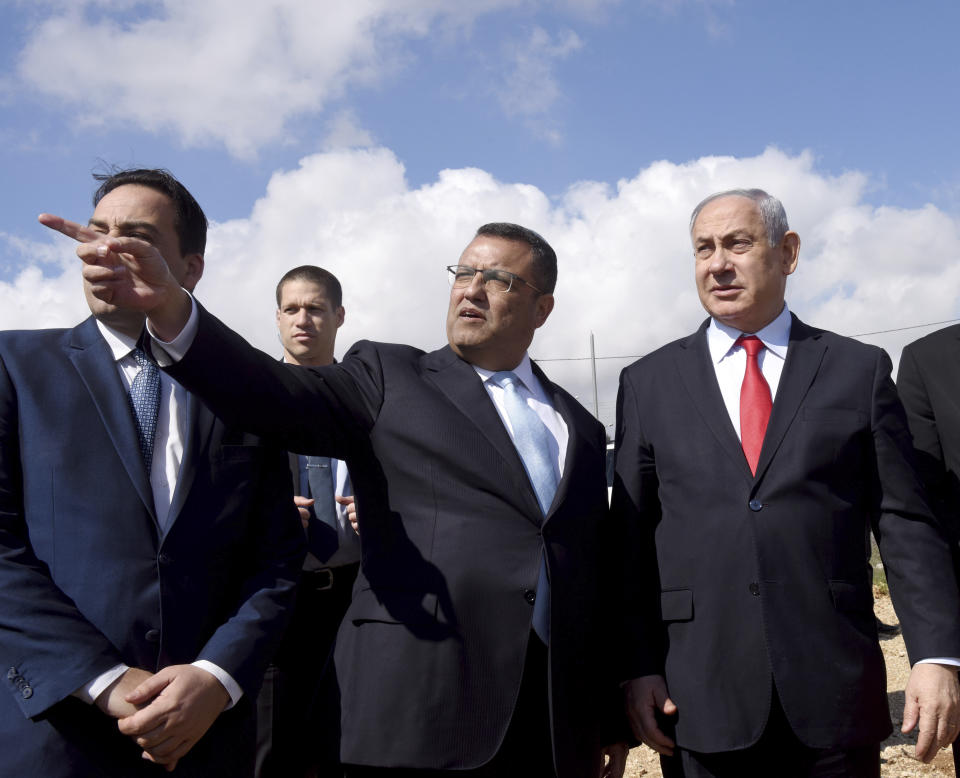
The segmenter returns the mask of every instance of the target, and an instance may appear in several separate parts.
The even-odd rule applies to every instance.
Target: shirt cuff
[[[152,340],[152,350],[154,358],[160,367],[168,367],[182,359],[194,341],[198,328],[198,309],[195,299],[190,294],[191,306],[190,316],[184,327],[174,340],[169,342],[163,341],[156,337],[148,323],[147,328]]]
[[[237,683],[228,673],[218,666],[206,660],[201,659],[190,664],[211,673],[224,687],[230,696],[230,702],[223,710],[228,710],[234,706],[239,701],[243,694],[243,691]]]
[[[73,696],[89,704],[93,704],[97,698],[103,692],[129,669],[128,665],[122,663],[113,667],[95,678],[87,684],[81,687],[72,693]]]
[[[918,660],[915,664],[933,663],[953,667],[960,667],[960,659],[951,657],[933,657]]]

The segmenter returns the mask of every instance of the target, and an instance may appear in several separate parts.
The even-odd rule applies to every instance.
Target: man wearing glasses
[[[85,273],[113,303],[146,311],[152,332],[174,363],[169,372],[224,417],[269,434],[290,451],[350,460],[362,541],[362,566],[337,642],[336,663],[342,698],[341,756],[349,776],[376,775],[388,768],[402,775],[517,776],[571,778],[622,775],[626,748],[618,743],[622,713],[619,693],[603,651],[611,590],[601,578],[612,543],[608,540],[603,427],[568,394],[550,382],[526,354],[534,334],[552,312],[557,256],[539,234],[514,224],[489,224],[481,227],[449,273],[452,281],[447,321],[448,346],[429,353],[407,346],[365,342],[357,343],[339,365],[290,370],[242,341],[183,292],[150,246],[131,240],[102,240],[79,247]]]

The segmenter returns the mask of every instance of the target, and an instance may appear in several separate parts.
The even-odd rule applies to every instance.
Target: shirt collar
[[[524,385],[531,393],[536,391],[539,383],[536,380],[532,370],[532,365],[529,356],[525,353],[520,363],[512,370]],[[474,365],[474,369],[485,383],[497,372],[505,372],[503,371],[493,371]]]
[[[134,351],[137,345],[138,338],[133,338],[110,327],[97,318],[96,321],[97,326],[105,340],[113,355],[114,360],[117,362],[129,355]]]
[[[783,310],[773,321],[754,334],[761,340],[766,348],[775,354],[781,359],[786,359],[792,320],[788,306],[784,304]],[[717,364],[730,354],[738,337],[743,333],[739,330],[728,326],[712,318],[707,330],[707,341],[712,361]]]

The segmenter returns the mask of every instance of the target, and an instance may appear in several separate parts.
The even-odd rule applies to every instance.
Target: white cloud
[[[443,267],[454,262],[478,224],[509,219],[537,229],[553,244],[561,258],[555,311],[535,339],[531,354],[542,359],[589,356],[589,332],[596,333],[597,356],[640,355],[693,330],[705,316],[695,294],[687,222],[692,207],[708,193],[738,186],[759,186],[779,196],[803,242],[798,270],[787,285],[790,307],[807,322],[849,335],[957,318],[960,265],[953,256],[960,239],[960,220],[931,206],[910,210],[870,206],[862,200],[870,180],[856,171],[833,178],[817,172],[812,154],[791,156],[772,148],[753,158],[708,157],[681,164],[661,160],[612,186],[591,182],[576,183],[556,202],[531,185],[501,182],[479,169],[444,170],[431,183],[410,189],[401,161],[387,148],[329,151],[304,158],[296,169],[275,174],[248,217],[212,226],[205,275],[198,288],[199,300],[263,349],[276,351],[272,294],[277,279],[287,268],[310,262],[330,268],[343,282],[347,317],[339,339],[339,353],[359,338],[411,343],[428,349],[443,345],[447,289]],[[47,278],[27,265],[13,284],[0,284],[0,328],[73,324],[82,314],[77,261],[65,241],[21,245],[21,252],[46,268]],[[547,373],[592,404],[589,361],[545,361]],[[601,416],[612,422],[617,374],[630,360],[603,359],[598,364]],[[896,359],[901,346],[928,330],[912,330],[864,339],[887,347]]]
[[[542,28],[536,26],[525,40],[511,43],[507,47],[509,66],[504,78],[503,88],[499,95],[502,106],[508,115],[529,117],[545,113],[552,107],[562,94],[554,74],[554,64],[582,47],[582,42],[573,31],[568,30],[559,35],[556,41]]]
[[[357,117],[352,110],[346,109],[334,115],[326,124],[327,133],[323,142],[323,147],[328,150],[345,148],[368,147],[375,145],[375,141],[373,135],[359,124]]]
[[[427,36],[434,25],[458,29],[469,25],[476,17],[499,8],[526,4],[527,0],[474,0],[463,4],[432,0],[357,0],[349,3],[307,2],[303,0],[265,0],[239,5],[231,0],[80,0],[46,3],[50,14],[36,27],[20,55],[19,74],[25,85],[43,95],[58,98],[77,110],[76,121],[87,124],[132,124],[153,132],[171,131],[189,145],[224,144],[234,155],[251,156],[260,145],[283,138],[287,121],[297,115],[317,112],[350,87],[376,81],[403,60],[402,43]],[[134,20],[128,16],[132,8],[139,14]]]

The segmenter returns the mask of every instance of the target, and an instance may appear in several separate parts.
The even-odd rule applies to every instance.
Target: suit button
[[[756,499],[751,499],[748,505],[750,509],[755,512],[759,512],[763,508],[763,504],[760,500]]]
[[[33,692],[32,687],[28,685],[22,686],[21,693],[23,699],[31,699]]]
[[[145,634],[145,638],[148,642],[155,643],[159,641],[160,637],[160,631],[157,629],[149,629]]]
[[[749,586],[749,590],[751,594],[755,596],[759,596],[760,592],[760,587],[758,583],[752,582]]]
[[[167,565],[172,562],[172,558],[165,553],[160,553],[158,557],[159,563],[163,565]]]
[[[524,598],[526,602],[532,605],[536,599],[536,595],[535,591],[528,589],[524,591]]]
[[[9,668],[6,676],[8,680],[13,681],[17,677],[18,673],[16,667]]]

